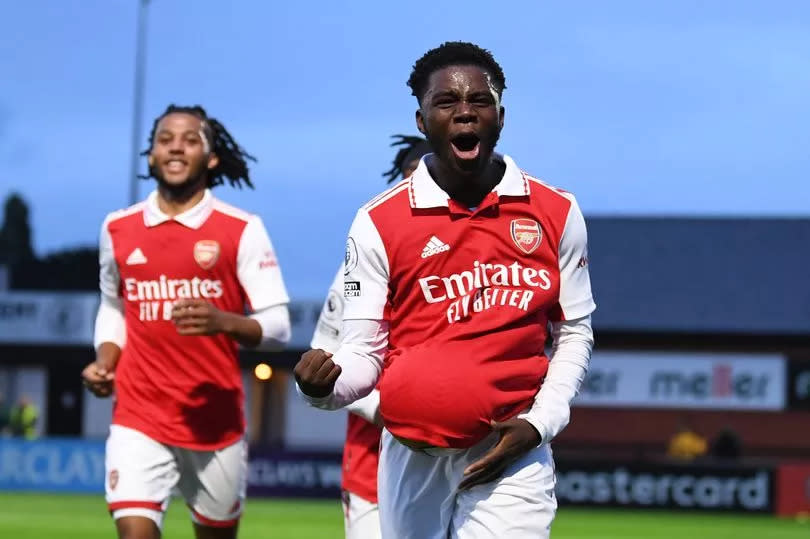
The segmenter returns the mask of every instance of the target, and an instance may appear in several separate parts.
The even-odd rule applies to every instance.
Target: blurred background
[[[345,415],[309,410],[296,396],[290,369],[309,342],[326,291],[343,256],[344,238],[357,208],[385,187],[382,175],[393,159],[390,134],[415,134],[416,101],[405,84],[414,61],[427,50],[447,40],[470,40],[492,51],[506,73],[506,124],[498,147],[527,171],[576,194],[588,221],[597,349],[570,426],[553,444],[558,463],[559,537],[611,537],[603,520],[635,515],[637,522],[614,537],[668,537],[663,530],[684,531],[680,520],[644,520],[644,511],[728,513],[706,537],[726,537],[747,513],[802,518],[810,512],[810,7],[803,0],[747,1],[479,2],[281,2],[189,0],[33,0],[3,3],[0,33],[0,207],[0,489],[10,501],[26,490],[39,507],[87,512],[87,537],[107,537],[113,531],[103,504],[103,447],[112,404],[83,392],[79,372],[93,358],[92,330],[97,302],[97,239],[104,215],[145,197],[154,185],[134,176],[147,170],[141,157],[153,120],[170,103],[205,106],[258,161],[251,169],[256,191],[217,188],[216,196],[263,217],[274,243],[292,299],[293,343],[285,353],[242,355],[252,456],[249,493],[289,500],[256,508],[257,520],[311,505],[317,517],[300,517],[285,537],[337,537],[342,532],[338,493]],[[810,528],[801,522],[762,516],[756,537],[806,537]],[[0,517],[16,537],[48,537],[21,512]],[[580,530],[565,515],[565,506],[583,506],[582,521],[598,522],[602,535]],[[190,528],[180,515],[176,536],[190,536]],[[613,507],[609,512],[588,513],[590,507]]]

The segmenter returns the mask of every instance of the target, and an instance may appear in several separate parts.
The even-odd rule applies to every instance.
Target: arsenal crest
[[[203,270],[207,270],[212,268],[216,263],[220,254],[220,246],[218,242],[214,240],[201,240],[194,245],[193,254],[195,260]]]
[[[530,254],[538,248],[542,239],[542,231],[537,221],[525,218],[512,220],[510,230],[511,236],[518,248],[526,254]]]
[[[109,482],[110,490],[115,490],[116,486],[117,486],[119,477],[119,472],[114,469],[110,471],[108,481]]]

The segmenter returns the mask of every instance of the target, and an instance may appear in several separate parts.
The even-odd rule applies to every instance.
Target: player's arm
[[[337,351],[341,341],[342,335],[341,329],[344,311],[344,294],[343,279],[345,266],[341,264],[330,286],[319,316],[310,344],[311,349],[320,349],[332,354]]]
[[[570,419],[570,411],[571,403],[577,394],[588,371],[593,343],[590,315],[576,320],[552,322],[552,334],[553,342],[548,372],[531,408],[528,412],[518,417],[527,420],[537,431],[542,442],[549,442],[566,427]]]
[[[172,318],[180,335],[190,336],[213,335],[223,333],[246,347],[256,347],[262,344],[268,349],[281,349],[290,338],[290,324],[287,304],[268,307],[247,316],[221,310],[206,300],[200,299],[185,299],[175,302],[172,311]]]
[[[378,390],[374,388],[368,395],[353,402],[346,406],[345,409],[369,422],[381,427],[383,426],[380,411],[380,395]]]
[[[291,331],[288,307],[289,300],[272,244],[260,218],[253,216],[247,223],[240,239],[237,255],[237,277],[248,298],[253,312],[249,315],[222,311],[206,300],[198,299],[186,299],[177,301],[172,310],[172,316],[179,334],[190,336],[224,333],[244,346],[275,350],[283,348],[290,339]]]
[[[553,343],[548,372],[530,410],[526,413],[501,423],[493,423],[493,429],[499,432],[501,436],[498,444],[464,471],[464,478],[458,486],[462,490],[491,481],[499,477],[510,463],[540,443],[548,443],[568,424],[570,417],[570,406],[579,389],[588,369],[593,343],[590,315],[595,308],[591,292],[587,263],[587,235],[584,219],[574,198],[570,195],[571,205],[559,247],[560,293],[558,302],[560,319],[552,321],[552,333]]]
[[[314,406],[326,409],[335,409],[343,407],[369,394],[375,386],[381,372],[384,355],[387,349],[389,328],[388,323],[383,317],[388,295],[389,272],[387,255],[379,233],[367,212],[361,208],[352,226],[347,244],[346,260],[343,279],[344,313],[341,329],[342,337],[339,347],[333,355],[321,349],[311,350],[304,354],[294,369],[299,390],[305,400]]]
[[[108,228],[108,220],[105,219],[101,229],[99,245],[99,267],[100,303],[95,322],[94,341],[96,352],[96,360],[83,369],[82,376],[86,387],[98,397],[107,397],[113,392],[114,372],[126,341],[126,328],[124,316],[123,300],[119,295],[120,275],[115,261],[111,237]]]
[[[587,233],[584,219],[575,199],[571,195],[571,206],[559,248],[560,282],[559,308],[560,320],[551,321],[553,342],[548,372],[530,410],[519,417],[531,423],[544,443],[549,442],[566,427],[570,419],[570,405],[577,394],[587,373],[594,341],[590,315],[595,309],[588,270]]]
[[[338,349],[342,335],[341,329],[344,307],[343,289],[344,275],[344,264],[341,265],[332,282],[317,322],[310,345],[312,349],[321,349],[328,353],[333,353]],[[375,389],[368,395],[346,406],[346,410],[370,422],[381,426],[381,420],[379,410],[379,392]]]

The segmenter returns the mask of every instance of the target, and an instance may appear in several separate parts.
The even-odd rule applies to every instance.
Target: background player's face
[[[217,160],[215,155],[207,151],[202,128],[202,121],[194,115],[185,113],[172,113],[167,115],[159,122],[150,156],[150,164],[159,182],[169,187],[178,187],[204,178],[207,170],[216,166]]]
[[[427,138],[440,160],[452,170],[464,175],[480,174],[487,165],[503,127],[504,109],[500,105],[500,99],[488,73],[477,66],[459,65],[446,67],[433,73],[416,115],[418,128]]]
[[[421,158],[417,158],[405,164],[402,169],[402,179],[407,178],[411,176],[414,172],[418,166]]]

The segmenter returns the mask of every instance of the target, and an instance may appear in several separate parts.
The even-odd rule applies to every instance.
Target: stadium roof
[[[605,217],[588,219],[591,279],[598,308],[594,316],[594,328],[605,331],[629,331],[810,335],[810,219],[628,218]]]

